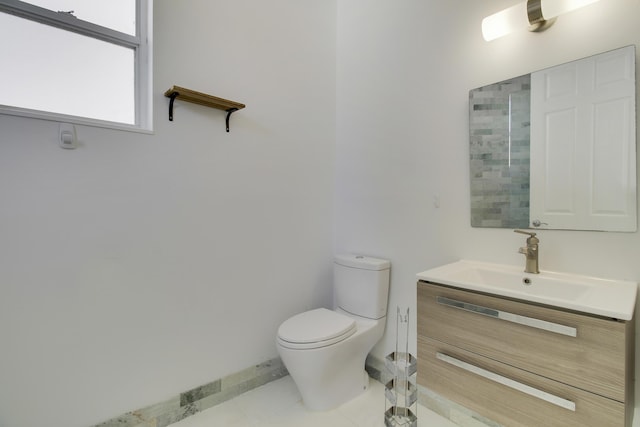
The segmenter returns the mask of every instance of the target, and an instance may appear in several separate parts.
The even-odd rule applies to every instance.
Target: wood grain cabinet
[[[617,427],[630,426],[633,409],[633,321],[621,321],[459,289],[419,280],[417,287],[418,317],[418,384],[505,426],[572,426]]]

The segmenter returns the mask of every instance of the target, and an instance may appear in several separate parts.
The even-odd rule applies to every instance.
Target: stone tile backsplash
[[[471,190],[471,226],[478,227],[521,228],[529,226],[530,111],[530,75],[525,75],[502,82],[472,90],[469,95],[470,121],[470,168]]]

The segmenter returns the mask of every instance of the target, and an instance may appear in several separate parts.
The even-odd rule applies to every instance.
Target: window
[[[0,57],[2,61],[0,72],[3,89],[0,93],[0,113],[116,128],[150,130],[151,126],[151,0],[34,0],[30,1],[0,0]]]

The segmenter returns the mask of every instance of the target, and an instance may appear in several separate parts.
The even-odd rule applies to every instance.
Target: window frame
[[[130,124],[77,116],[47,111],[30,109],[0,104],[0,114],[6,114],[10,115],[115,129],[152,133],[152,14],[153,0],[136,0],[136,34],[132,35],[101,26],[75,17],[65,12],[57,12],[18,0],[0,0],[0,12],[5,13],[84,36],[93,38],[122,47],[133,49],[134,57],[135,123]]]

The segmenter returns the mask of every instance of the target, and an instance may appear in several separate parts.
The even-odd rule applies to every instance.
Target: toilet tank
[[[379,319],[386,316],[389,289],[390,261],[358,255],[336,255],[334,261],[334,282],[335,302],[338,307],[352,314],[372,319]]]

